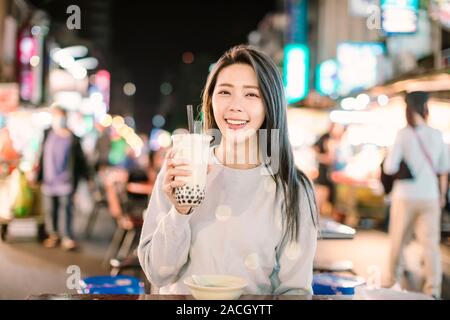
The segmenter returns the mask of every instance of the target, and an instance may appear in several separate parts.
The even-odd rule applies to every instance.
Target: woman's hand
[[[174,161],[173,157],[174,155],[172,149],[168,154],[166,158],[166,170],[165,175],[163,181],[163,189],[167,196],[174,206],[177,211],[181,214],[186,215],[190,210],[192,206],[180,206],[177,201],[174,195],[175,188],[184,186],[187,183],[183,181],[175,181],[175,177],[183,177],[192,175],[190,170],[181,169],[180,167],[188,164],[187,162],[176,160],[178,161]]]

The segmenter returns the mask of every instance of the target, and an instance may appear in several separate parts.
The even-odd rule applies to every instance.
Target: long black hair
[[[300,223],[300,202],[304,199],[300,199],[300,194],[304,194],[309,205],[311,218],[317,228],[317,207],[312,184],[303,172],[296,168],[291,145],[289,141],[288,135],[286,111],[287,107],[282,78],[276,64],[267,56],[258,50],[246,45],[239,45],[228,50],[217,62],[209,75],[203,92],[202,105],[206,130],[218,127],[212,111],[212,98],[218,75],[222,69],[233,64],[245,64],[251,66],[256,74],[265,109],[265,119],[261,127],[267,131],[267,150],[271,151],[271,129],[279,129],[279,168],[278,172],[269,171],[276,184],[276,192],[282,189],[284,197],[285,233],[290,241],[297,240]],[[264,163],[268,169],[269,160],[264,158]],[[305,188],[304,193],[299,192],[301,187]]]
[[[406,118],[408,125],[414,128],[416,124],[414,117],[414,114],[418,114],[425,120],[427,120],[428,114],[428,108],[427,103],[430,95],[426,92],[420,91],[417,91],[408,93],[405,98],[406,104],[406,108],[405,112],[406,114]]]

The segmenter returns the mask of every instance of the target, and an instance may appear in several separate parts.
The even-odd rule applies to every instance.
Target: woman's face
[[[218,75],[212,98],[212,106],[215,120],[219,128],[224,139],[230,142],[239,143],[244,141],[254,134],[260,128],[264,121],[265,117],[265,110],[255,71],[252,67],[246,64],[233,64],[222,69]]]

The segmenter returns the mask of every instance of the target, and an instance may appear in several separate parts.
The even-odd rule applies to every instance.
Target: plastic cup
[[[173,158],[174,162],[182,160],[186,161],[188,164],[180,167],[180,169],[186,169],[191,171],[191,176],[179,176],[174,179],[177,181],[184,181],[187,183],[182,187],[175,188],[175,197],[179,206],[197,206],[201,204],[205,196],[205,189],[209,156],[209,148],[212,137],[208,135],[200,134],[177,134],[172,136],[174,157]]]

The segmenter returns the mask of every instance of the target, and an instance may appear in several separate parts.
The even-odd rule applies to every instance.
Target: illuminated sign
[[[385,75],[383,71],[384,66],[384,45],[380,43],[362,42],[346,42],[338,45],[337,50],[338,73],[339,81],[338,93],[342,95],[346,95],[354,91],[364,90],[384,81]]]
[[[381,0],[381,11],[382,9],[381,17],[382,27],[384,31],[388,34],[405,33],[414,33],[417,31],[418,17],[419,0]]]
[[[98,91],[102,94],[103,98],[103,100],[107,106],[107,110],[109,110],[110,96],[110,88],[111,76],[108,70],[99,70],[95,75],[94,80],[94,84]]]
[[[332,95],[337,93],[339,83],[338,72],[338,66],[337,61],[333,59],[330,59],[323,62],[318,66],[316,78],[316,88],[320,94],[327,95]]]
[[[289,17],[290,25],[287,36],[288,42],[293,43],[307,43],[307,34],[308,20],[307,16],[308,10],[308,0],[287,0],[287,10]]]
[[[309,50],[307,46],[302,44],[290,44],[285,47],[284,52],[284,82],[286,98],[288,103],[295,103],[305,98],[308,92],[309,71]]]
[[[350,0],[349,5],[350,12],[352,16],[366,17],[370,15],[371,10],[371,6],[375,6],[379,4],[377,0]]]

